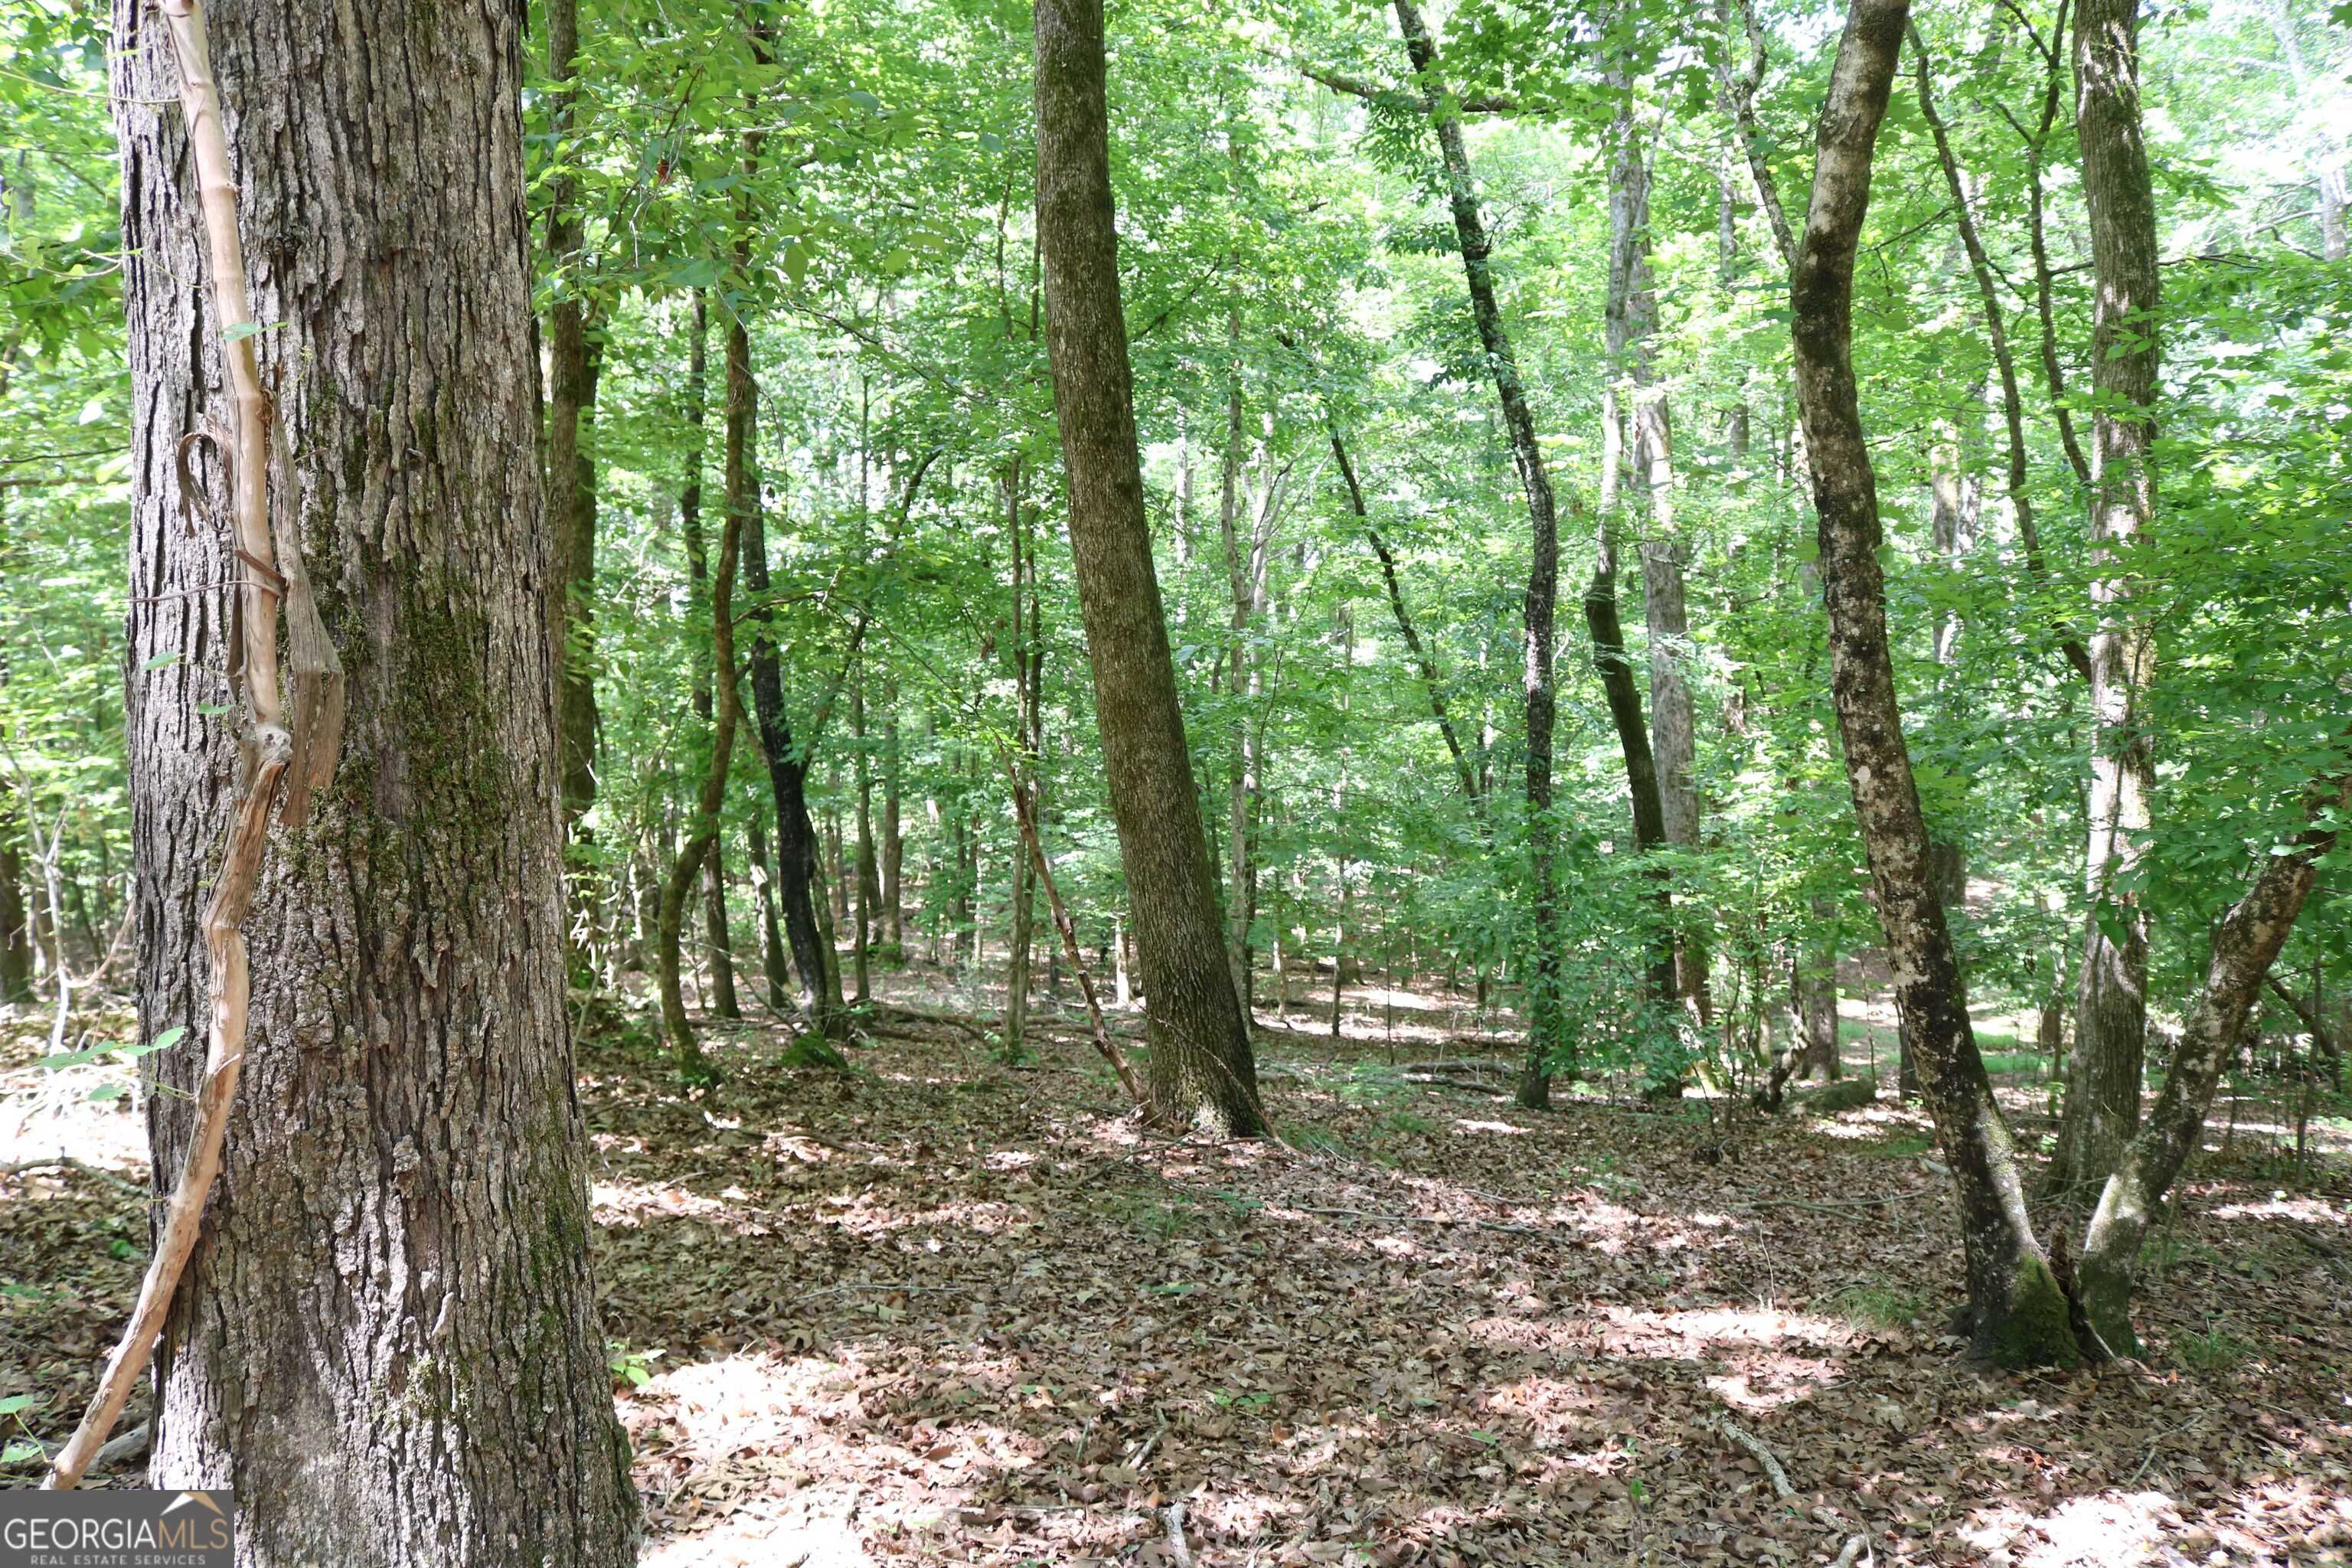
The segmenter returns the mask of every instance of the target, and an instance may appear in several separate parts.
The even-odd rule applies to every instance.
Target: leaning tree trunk
[[[2205,983],[2187,1018],[2162,1089],[2145,1126],[2125,1148],[2087,1226],[2080,1268],[2080,1296],[2090,1324],[2114,1354],[2137,1353],[2129,1311],[2142,1244],[2168,1191],[2197,1145],[2219,1079],[2239,1048],[2249,1010],[2316,880],[2318,860],[2335,847],[2337,832],[2325,822],[2329,806],[2338,816],[2352,801],[2352,773],[2321,782],[2309,798],[2315,823],[2295,842],[2264,858],[2251,888],[2224,915],[2212,938]]]
[[[283,325],[255,339],[278,408],[286,522],[351,668],[341,768],[301,827],[281,830],[247,921],[252,988],[244,1068],[207,1228],[181,1284],[158,1364],[152,1479],[161,1487],[233,1487],[242,1503],[241,1565],[629,1564],[636,1510],[589,1275],[585,1137],[572,1083],[547,597],[553,562],[536,468],[518,8],[386,2],[321,26],[312,10],[275,3],[226,6],[212,37],[257,320]],[[203,913],[237,756],[230,726],[198,711],[221,695],[222,595],[238,563],[183,514],[175,449],[226,408],[221,334],[194,284],[208,272],[176,89],[163,16],[141,0],[120,0],[113,21],[135,444],[128,711],[143,1037],[184,1026],[187,1043],[156,1054],[148,1128],[158,1173],[179,1167],[209,1014]]]
[[[2053,1194],[2082,1190],[2106,1178],[2138,1126],[2147,1016],[2147,930],[2134,876],[2147,828],[2154,768],[2143,708],[2156,658],[2153,634],[2135,599],[2130,555],[2147,536],[2155,516],[2154,411],[2159,359],[2156,213],[2140,121],[2136,0],[2083,0],[2076,9],[2074,55],[2084,198],[2091,233],[2095,298],[2092,353],[2095,408],[2092,453],[2091,595],[2097,620],[2087,638],[2093,740],[2084,877],[2089,909],[2076,1000],[2077,1026],[2056,1148],[2045,1181]]]
[[[1457,107],[1443,89],[1433,40],[1414,0],[1392,0],[1410,63],[1430,104],[1475,322],[1508,435],[1529,516],[1531,535],[1529,578],[1523,602],[1523,686],[1526,734],[1525,791],[1531,873],[1532,952],[1528,969],[1529,1055],[1517,1099],[1531,1110],[1549,1106],[1550,1075],[1567,1066],[1570,1044],[1560,995],[1560,908],[1556,877],[1557,826],[1552,817],[1555,707],[1554,649],[1559,565],[1556,500],[1493,283],[1490,242]]]
[[[1069,527],[1107,774],[1145,982],[1150,1090],[1157,1116],[1227,1134],[1254,1135],[1264,1129],[1248,1029],[1226,963],[1145,512],[1119,283],[1109,167],[1102,0],[1040,0],[1034,10],[1038,240],[1047,314],[1046,336],[1069,500]]]
[[[1875,479],[1862,423],[1851,353],[1853,263],[1869,196],[1875,137],[1889,100],[1908,0],[1853,0],[1820,120],[1814,188],[1790,282],[1794,348],[1831,635],[1832,690],[1853,798],[1892,968],[1897,1012],[1920,1059],[1924,1095],[1952,1171],[1959,1205],[1973,1350],[2008,1365],[2077,1360],[2068,1301],[2033,1236],[2011,1137],[1997,1109],[1962,1000],[1958,963],[1930,873],[1927,836],[1902,727],[1887,632]]]
[[[740,572],[749,600],[752,647],[749,664],[754,714],[777,821],[777,889],[788,943],[802,983],[802,1007],[810,1023],[827,1039],[845,1039],[850,1026],[829,934],[818,921],[818,837],[806,805],[807,758],[796,746],[784,707],[781,658],[775,634],[771,580],[756,468],[757,382],[753,375],[748,328],[740,311],[730,315],[725,354],[727,411],[723,449],[730,510],[741,518]],[[741,169],[747,180],[739,187],[734,213],[736,271],[748,277],[754,213],[750,178],[758,169],[763,133],[751,129],[743,133]],[[770,53],[761,25],[754,21],[751,51],[756,62],[766,63]]]

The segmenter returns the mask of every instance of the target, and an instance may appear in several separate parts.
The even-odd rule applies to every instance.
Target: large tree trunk
[[[2152,630],[2136,605],[2129,557],[2154,522],[2154,406],[2159,360],[2156,213],[2139,114],[2137,0],[2083,0],[2076,9],[2074,47],[2078,132],[2095,274],[2092,545],[2094,626],[2088,639],[2090,701],[2094,724],[2084,882],[2089,909],[2076,1001],[2077,1023],[2058,1139],[2045,1180],[2052,1193],[2078,1192],[2106,1178],[2138,1125],[2147,1016],[2147,929],[2134,876],[2148,823],[2153,757],[2143,709],[2156,654]]]
[[[238,1563],[452,1568],[632,1563],[635,1506],[589,1276],[585,1137],[572,1084],[548,608],[554,563],[536,468],[518,9],[384,3],[335,19],[279,3],[226,5],[212,35],[257,320],[284,324],[256,340],[282,419],[289,524],[351,670],[341,773],[268,862],[247,924],[252,988],[246,1059],[207,1228],[183,1279],[156,1370],[155,1485],[234,1488],[243,1507]],[[188,531],[174,475],[177,442],[226,407],[219,333],[194,283],[207,274],[184,126],[163,19],[141,0],[121,0],[113,17],[135,447],[127,727],[137,869],[142,1036],[184,1026],[187,1043],[155,1055],[148,1131],[161,1184],[182,1163],[209,1010],[202,912],[231,799],[233,728],[197,710],[218,689],[224,583],[237,574],[211,530]]]
[[[1554,649],[1559,565],[1556,500],[1493,282],[1490,243],[1457,108],[1447,96],[1438,68],[1435,45],[1414,0],[1392,0],[1412,71],[1429,102],[1474,318],[1508,436],[1531,522],[1529,580],[1523,601],[1523,686],[1526,736],[1525,789],[1530,859],[1531,951],[1528,970],[1529,1053],[1517,1099],[1531,1110],[1549,1106],[1550,1075],[1568,1065],[1571,1041],[1562,1009],[1559,897],[1557,883],[1557,825],[1552,817],[1555,707]]]
[[[2300,836],[2289,853],[2266,855],[2250,889],[2226,912],[2213,935],[2204,985],[2189,1011],[2158,1097],[2145,1127],[2126,1145],[2088,1225],[2082,1251],[2080,1287],[2084,1312],[2109,1352],[2134,1355],[2139,1347],[2128,1316],[2142,1243],[2169,1188],[2197,1145],[2216,1084],[2240,1047],[2248,1013],[2316,879],[2318,860],[2336,846],[2335,829],[2316,824]],[[2352,801],[2352,773],[2319,784],[2310,800],[2315,819],[2330,805],[2339,815]]]
[[[1874,141],[1887,104],[1906,22],[1908,0],[1853,0],[1820,120],[1813,190],[1791,280],[1793,340],[1831,634],[1832,689],[1852,794],[1892,969],[1897,1012],[1919,1058],[1924,1095],[1952,1170],[1958,1200],[1974,1351],[2008,1365],[2073,1361],[2078,1356],[2066,1299],[2033,1236],[2011,1137],[1996,1107],[1962,1000],[1957,960],[1929,872],[1927,839],[1895,691],[1879,550],[1883,538],[1873,468],[1862,423],[1851,353],[1853,263],[1869,196]]]
[[[1034,11],[1038,239],[1047,313],[1047,342],[1069,500],[1069,528],[1107,773],[1145,982],[1150,1095],[1158,1117],[1234,1136],[1264,1131],[1248,1029],[1225,960],[1145,512],[1119,285],[1109,164],[1101,0],[1041,0]]]

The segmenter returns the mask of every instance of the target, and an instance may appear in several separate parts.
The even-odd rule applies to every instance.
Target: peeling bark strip
[[[1145,981],[1151,1103],[1158,1118],[1227,1135],[1255,1135],[1265,1130],[1245,1016],[1227,967],[1145,513],[1125,326],[1121,312],[1108,150],[1102,0],[1041,0],[1034,11],[1038,241],[1046,308],[1046,338],[1069,502],[1068,524],[1108,786]]]
[[[1957,961],[1930,870],[1927,836],[1902,728],[1887,634],[1883,578],[1875,553],[1883,539],[1874,473],[1862,423],[1851,354],[1853,264],[1868,205],[1875,137],[1887,107],[1908,11],[1907,0],[1853,0],[1820,120],[1814,187],[1791,280],[1794,349],[1831,633],[1832,684],[1852,793],[1890,960],[1900,1021],[1919,1058],[1923,1090],[1954,1175],[1960,1210],[1974,1351],[2007,1364],[2074,1361],[2078,1355],[2066,1302],[2032,1233],[2011,1136],[1996,1107],[1961,997]]]
[[[546,606],[550,554],[535,461],[520,94],[521,16],[510,5],[384,4],[321,16],[282,2],[239,4],[209,46],[238,114],[219,113],[194,0],[120,0],[113,35],[134,430],[127,733],[137,873],[141,1028],[148,1038],[215,1010],[205,1062],[187,1046],[155,1053],[149,1137],[158,1169],[222,1167],[208,1215],[198,1190],[163,1216],[157,1261],[186,1257],[183,1289],[146,1293],[162,1320],[152,1477],[160,1485],[232,1487],[247,1504],[239,1563],[460,1568],[628,1563],[635,1510],[588,1271],[584,1132],[572,1095]],[[347,755],[330,779],[335,672],[292,668],[280,715],[277,615],[296,616],[306,546],[323,616],[352,650]],[[236,403],[236,539],[184,528],[176,447],[221,409],[224,386]],[[195,709],[219,690],[206,649],[226,642],[245,687],[253,765],[233,784],[238,749]],[[263,860],[273,767],[314,785],[304,823]],[[257,349],[277,360],[284,437],[268,436]],[[237,627],[200,591],[242,558]],[[226,264],[241,237],[254,317],[283,325],[268,338],[246,334],[247,281]],[[193,161],[206,211],[200,234],[184,183]],[[292,619],[283,637],[298,661],[310,632]],[[164,110],[177,56],[185,110]],[[195,656],[149,671],[159,652]]]

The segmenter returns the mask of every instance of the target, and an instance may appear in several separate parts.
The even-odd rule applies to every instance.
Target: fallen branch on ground
[[[1784,1468],[1767,1445],[1759,1437],[1738,1426],[1727,1416],[1717,1416],[1717,1425],[1723,1435],[1754,1457],[1763,1468],[1774,1489],[1776,1496],[1783,1500],[1794,1498],[1797,1494]]]

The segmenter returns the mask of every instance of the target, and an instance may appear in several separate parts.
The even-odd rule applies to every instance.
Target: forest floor
[[[1265,1029],[1260,1056],[1281,1141],[1217,1145],[1143,1135],[1076,1026],[1047,1008],[1028,1065],[1003,1067],[967,1023],[891,1010],[843,1074],[777,1068],[783,1036],[763,1024],[708,1029],[725,1084],[684,1095],[641,1049],[614,1041],[582,1047],[605,1317],[648,1521],[647,1566],[1034,1563],[2316,1563],[2352,1561],[2352,1171],[2339,1136],[2315,1165],[2290,1167],[2251,1112],[2198,1163],[2182,1213],[2158,1243],[2142,1317],[2149,1363],[2101,1375],[1990,1375],[1964,1363],[1944,1321],[1961,1287],[1948,1194],[1922,1115],[1890,1102],[1833,1117],[1711,1118],[1699,1101],[1655,1111],[1591,1100],[1533,1115],[1459,1074],[1428,1082],[1392,1065],[1385,1029],[1402,1016],[1396,1061],[1428,1060],[1454,1016],[1423,997],[1370,994],[1337,1046],[1319,1031]],[[0,1164],[65,1149],[86,1164],[0,1175],[0,1395],[29,1394],[16,1431],[56,1441],[79,1410],[143,1265],[138,1122],[26,1069],[41,1045],[16,1039],[0,1058]],[[2008,1089],[2011,1113],[2038,1132],[2039,1091]],[[891,984],[903,1002],[943,992],[913,973]]]

